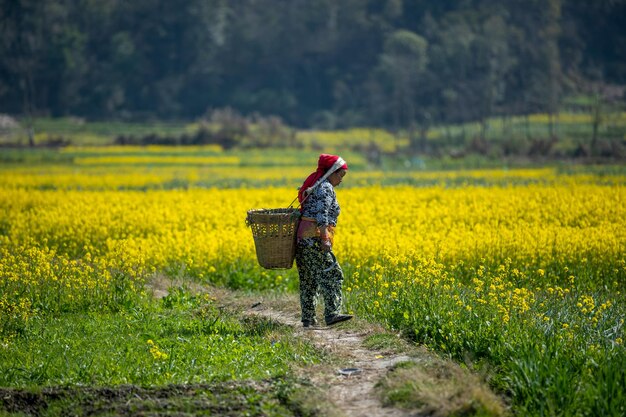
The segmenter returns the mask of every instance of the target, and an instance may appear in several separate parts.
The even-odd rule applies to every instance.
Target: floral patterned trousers
[[[324,317],[328,318],[340,313],[342,298],[341,290],[344,277],[343,272],[332,253],[322,251],[319,238],[301,240],[296,247],[296,263],[299,275],[300,293],[300,300],[302,312],[302,321],[315,322],[315,305],[318,292],[323,296],[324,304]]]

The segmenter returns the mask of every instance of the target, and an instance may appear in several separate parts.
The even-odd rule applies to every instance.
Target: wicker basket
[[[289,269],[293,266],[293,262],[295,257],[296,241],[296,236],[300,218],[300,210],[293,208],[288,208],[284,209],[257,209],[248,211],[246,222],[251,228],[256,250],[257,260],[262,267],[268,269]]]

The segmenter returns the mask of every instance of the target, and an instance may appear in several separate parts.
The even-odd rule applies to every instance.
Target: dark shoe
[[[317,325],[317,321],[314,319],[312,320],[304,320],[302,321],[304,329],[305,328],[307,328],[312,327]]]
[[[346,315],[340,314],[328,318],[325,320],[327,325],[329,326],[335,324],[352,319],[354,317],[351,315]]]

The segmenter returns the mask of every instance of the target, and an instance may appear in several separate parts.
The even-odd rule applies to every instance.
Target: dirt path
[[[329,353],[335,363],[340,364],[334,367],[327,365],[298,369],[299,376],[308,380],[323,393],[326,400],[332,403],[331,409],[336,410],[340,416],[351,417],[393,417],[416,416],[414,412],[383,406],[376,392],[375,387],[393,366],[400,362],[414,360],[406,354],[398,354],[368,349],[363,346],[364,338],[373,330],[369,328],[358,329],[352,321],[331,326],[320,325],[305,329],[300,321],[299,303],[295,296],[278,296],[274,298],[256,299],[221,288],[204,288],[196,283],[195,291],[210,292],[223,307],[240,311],[246,315],[263,317],[294,328],[295,335],[312,343],[317,348]],[[166,288],[172,284],[160,282],[153,286],[154,294],[158,299],[168,294]]]
[[[375,390],[375,386],[396,363],[411,360],[409,356],[402,354],[389,354],[385,352],[370,350],[363,347],[363,342],[367,332],[353,329],[346,323],[331,327],[321,326],[304,330],[296,312],[275,309],[270,303],[255,303],[245,314],[262,316],[295,328],[295,334],[310,341],[318,348],[330,352],[341,365],[335,369],[324,367],[320,369],[304,369],[305,377],[327,394],[334,407],[347,417],[394,417],[415,415],[411,413],[382,405]]]
[[[221,288],[192,284],[192,290],[211,294],[221,307],[245,316],[259,316],[293,328],[295,336],[308,342],[327,354],[327,359],[321,364],[304,366],[294,370],[296,375],[313,387],[307,395],[320,415],[331,417],[391,417],[428,415],[441,417],[456,415],[484,415],[500,417],[506,415],[506,405],[489,388],[484,377],[476,374],[452,361],[440,358],[423,348],[414,345],[384,330],[381,326],[356,319],[329,327],[324,325],[305,329],[300,321],[299,301],[297,295],[282,295],[270,294],[262,295],[246,294]],[[406,410],[383,405],[377,386],[381,382],[388,389],[399,388],[410,400],[407,405],[413,410]],[[156,282],[153,288],[155,297],[165,296],[172,282]],[[380,335],[390,343],[371,343]],[[402,362],[410,362],[399,369],[395,366]],[[367,346],[380,346],[373,349]]]

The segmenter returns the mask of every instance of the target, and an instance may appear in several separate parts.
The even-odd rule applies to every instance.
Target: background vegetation
[[[352,0],[337,2],[328,0],[296,1],[277,8],[275,0],[225,2],[220,0],[187,0],[174,4],[165,0],[103,3],[78,0],[1,0],[0,5],[0,112],[25,117],[25,127],[33,127],[29,116],[73,116],[89,120],[112,121],[196,120],[211,117],[216,109],[230,109],[246,118],[261,116],[271,130],[279,120],[294,128],[341,129],[359,126],[403,130],[412,147],[424,151],[430,147],[424,142],[433,127],[476,123],[476,128],[463,133],[483,139],[491,137],[494,117],[502,123],[501,139],[511,137],[517,131],[530,138],[537,138],[524,117],[531,114],[545,114],[546,140],[560,135],[558,113],[584,112],[591,115],[585,135],[595,142],[604,124],[607,136],[623,140],[623,131],[610,131],[612,124],[605,116],[624,110],[626,1],[516,0],[498,4],[483,0],[446,1]],[[438,136],[455,137],[452,126]]]
[[[263,162],[270,165],[281,164],[278,154],[287,148],[311,153],[334,152],[349,155],[351,160],[385,169],[471,168],[540,165],[546,163],[618,163],[626,160],[626,112],[605,114],[594,135],[593,115],[589,113],[561,113],[550,128],[549,115],[541,114],[488,120],[489,129],[485,130],[480,123],[469,123],[432,127],[418,149],[413,148],[410,131],[402,130],[394,132],[383,128],[353,128],[341,130],[302,130],[287,126],[275,117],[245,117],[231,110],[215,111],[210,118],[191,122],[156,122],[151,124],[130,122],[90,122],[74,118],[32,118],[33,134],[29,139],[28,130],[10,117],[3,118],[11,126],[0,130],[0,159],[7,162],[28,157],[31,161],[63,156],[67,160],[73,151],[58,153],[52,149],[73,146],[96,146],[103,152],[102,146],[119,145],[126,146],[126,151],[119,148],[114,152],[142,153],[140,147],[169,146],[171,154],[193,154],[201,147],[203,153],[214,154],[223,150],[233,155],[242,150],[261,150],[265,153],[272,149],[278,161]],[[10,151],[24,146],[42,148],[37,152],[27,153]],[[252,153],[244,152],[243,165],[258,162],[250,159]]]

